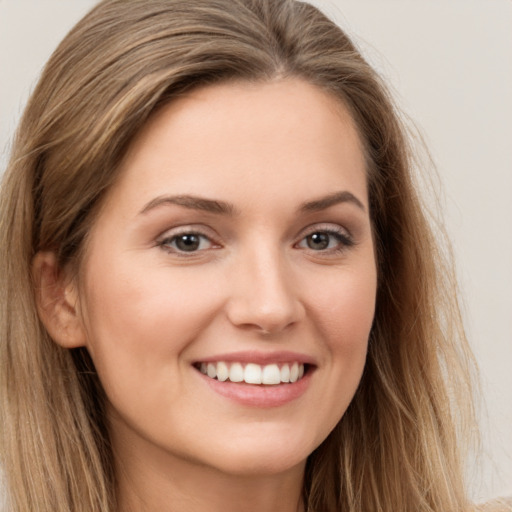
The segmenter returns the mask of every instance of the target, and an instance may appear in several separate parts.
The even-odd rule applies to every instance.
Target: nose
[[[259,250],[242,257],[230,279],[232,283],[231,294],[226,307],[229,320],[236,327],[266,335],[280,333],[301,320],[305,312],[304,307],[296,288],[297,283],[285,258],[276,251],[270,250]]]

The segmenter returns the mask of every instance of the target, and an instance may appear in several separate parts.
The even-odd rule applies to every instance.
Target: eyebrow
[[[210,199],[189,195],[177,195],[173,196],[160,196],[148,202],[139,213],[144,214],[162,205],[178,205],[190,209],[199,210],[215,214],[233,216],[239,213],[237,209],[230,203],[223,201]],[[362,202],[354,195],[350,192],[346,191],[343,191],[330,194],[324,197],[303,203],[298,210],[302,213],[320,211],[341,203],[351,202],[365,212],[365,208]]]
[[[362,202],[354,195],[350,192],[346,191],[342,191],[333,193],[321,198],[303,203],[299,209],[299,211],[306,212],[314,212],[323,210],[335,205],[348,202],[353,204],[360,208],[362,211],[366,211]]]
[[[188,195],[177,195],[173,196],[161,196],[154,199],[147,203],[140,212],[141,215],[162,205],[176,205],[191,209],[204,211],[210,213],[232,216],[236,214],[236,209],[232,204],[222,201],[209,199]]]

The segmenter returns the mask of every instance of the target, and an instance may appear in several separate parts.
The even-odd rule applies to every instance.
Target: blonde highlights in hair
[[[464,510],[466,503],[458,446],[467,439],[466,428],[473,420],[469,404],[471,360],[460,321],[452,275],[424,213],[413,182],[411,154],[402,125],[383,84],[346,35],[313,6],[292,0],[111,0],[102,2],[74,27],[51,57],[29,102],[16,135],[12,156],[3,180],[0,209],[0,424],[0,455],[7,484],[9,511],[83,512],[116,510],[116,486],[108,429],[104,418],[105,397],[86,349],[65,350],[52,341],[38,318],[30,267],[37,251],[54,250],[62,267],[74,264],[78,270],[88,234],[105,193],[114,185],[120,162],[133,138],[155,110],[193,88],[235,80],[261,82],[293,76],[321,87],[346,105],[355,121],[366,151],[371,215],[378,256],[379,283],[376,312],[365,371],[356,396],[336,428],[308,460],[304,485],[305,502],[308,512],[413,510],[419,512]]]

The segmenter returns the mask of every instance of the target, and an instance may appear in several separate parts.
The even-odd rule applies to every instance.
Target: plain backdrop
[[[351,35],[365,55],[389,83],[402,110],[413,120],[426,141],[444,186],[444,212],[447,228],[454,245],[468,334],[480,365],[485,406],[481,412],[483,436],[482,457],[471,466],[473,497],[478,501],[499,495],[512,495],[512,0],[314,0]],[[0,0],[0,170],[5,169],[10,139],[24,105],[44,63],[67,31],[95,2],[91,0]]]

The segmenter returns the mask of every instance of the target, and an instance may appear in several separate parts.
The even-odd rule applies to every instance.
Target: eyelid
[[[192,256],[195,254],[203,252],[212,248],[217,248],[221,245],[218,240],[218,236],[209,229],[204,226],[199,226],[191,224],[193,225],[185,225],[167,229],[156,238],[156,245],[176,254],[188,257]],[[196,235],[206,239],[212,244],[208,249],[201,249],[197,251],[191,251],[189,255],[184,251],[180,251],[172,248],[167,245],[165,245],[173,239],[186,234]]]
[[[306,228],[301,232],[299,240],[296,242],[295,247],[303,248],[298,246],[309,236],[315,233],[326,233],[338,237],[339,242],[339,246],[333,248],[322,250],[316,250],[309,248],[305,248],[315,253],[327,255],[329,254],[341,252],[356,244],[354,238],[348,229],[338,224],[332,223],[321,223],[319,224],[314,224]]]
[[[308,226],[301,231],[300,235],[300,239],[301,239],[313,233],[318,232],[328,232],[342,234],[348,238],[352,239],[353,237],[351,233],[347,228],[336,223],[322,222],[324,223],[316,223]]]
[[[190,224],[179,226],[165,230],[156,239],[155,245],[181,256],[190,257],[214,248],[219,248],[222,246],[216,233],[206,226]],[[322,253],[326,255],[330,253],[337,253],[347,249],[355,244],[355,240],[348,229],[336,223],[317,223],[306,227],[302,230],[294,247],[301,248],[299,245],[309,236],[315,233],[320,232],[329,234],[338,238],[339,246],[322,250],[316,250],[309,248],[310,251],[317,253]],[[186,234],[196,235],[206,239],[210,242],[211,246],[205,249],[200,249],[189,253],[168,246],[171,240]]]

